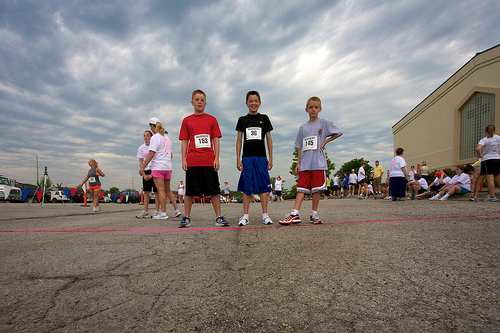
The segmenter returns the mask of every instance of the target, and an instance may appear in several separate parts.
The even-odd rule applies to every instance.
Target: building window
[[[495,94],[478,92],[473,95],[463,106],[460,110],[461,114],[460,143],[460,160],[468,159],[476,157],[475,149],[480,139],[485,136],[485,129],[487,125],[495,125]]]

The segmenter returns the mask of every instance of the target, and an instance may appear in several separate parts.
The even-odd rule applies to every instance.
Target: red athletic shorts
[[[297,192],[308,194],[326,191],[327,187],[326,172],[325,170],[313,170],[309,171],[299,171],[299,178],[297,186]]]
[[[98,186],[89,186],[89,190],[93,192],[94,191],[101,190],[101,186],[100,185]]]

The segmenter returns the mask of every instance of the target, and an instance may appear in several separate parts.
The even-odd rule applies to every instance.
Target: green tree
[[[351,170],[354,169],[356,173],[357,173],[363,162],[366,162],[367,164],[365,168],[365,171],[366,177],[369,177],[370,173],[373,169],[368,163],[369,161],[364,159],[362,156],[360,159],[356,158],[349,161],[343,164],[339,171],[338,170],[339,175],[343,175],[344,172],[348,174],[348,175],[351,174]]]
[[[298,180],[298,175],[295,175],[295,168],[297,164],[298,156],[298,149],[294,149],[293,155],[292,164],[290,168],[289,173],[295,177],[295,181],[297,184]],[[328,178],[330,175],[335,169],[336,165],[329,159],[328,154],[326,151],[325,153],[327,164],[327,168],[326,172]]]
[[[109,190],[109,193],[112,194],[120,192],[119,188],[115,187],[111,187]]]
[[[42,188],[45,185],[46,189],[47,188],[51,188],[52,186],[52,184],[49,178],[47,176],[46,180],[43,176],[39,181],[38,183],[38,187]],[[45,184],[44,185],[44,180],[45,182]]]

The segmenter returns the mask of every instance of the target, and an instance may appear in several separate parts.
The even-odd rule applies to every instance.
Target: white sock
[[[262,215],[263,219],[267,217],[269,217],[268,214],[269,213],[263,213]]]
[[[448,198],[449,196],[448,192],[447,194],[444,195],[445,198]]]
[[[243,214],[243,218],[247,220],[249,220],[249,214]]]
[[[298,215],[299,211],[294,209],[293,209],[291,213],[291,215]]]

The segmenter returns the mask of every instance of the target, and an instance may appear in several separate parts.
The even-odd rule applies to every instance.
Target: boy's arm
[[[187,160],[186,158],[187,156],[188,140],[182,140],[181,147],[182,165],[183,170],[186,171],[187,171]]]
[[[328,143],[334,140],[343,135],[343,133],[339,135],[333,135],[327,138],[323,143],[320,148],[320,149],[324,149],[327,143]]]
[[[298,154],[297,163],[295,169],[295,174],[298,175],[300,170],[300,164],[301,154],[301,150],[302,149],[298,148]]]
[[[218,171],[220,166],[219,163],[219,150],[220,142],[219,144],[219,139],[218,137],[213,139],[213,142],[215,157],[213,166],[215,171]]]
[[[241,152],[242,140],[243,132],[239,131],[238,130],[236,145],[237,164],[237,169],[241,171],[243,170],[243,166],[241,160]]]
[[[268,147],[269,154],[268,167],[267,165],[268,170],[271,170],[273,166],[273,145],[272,140],[271,133],[269,130],[266,134],[266,138]]]

